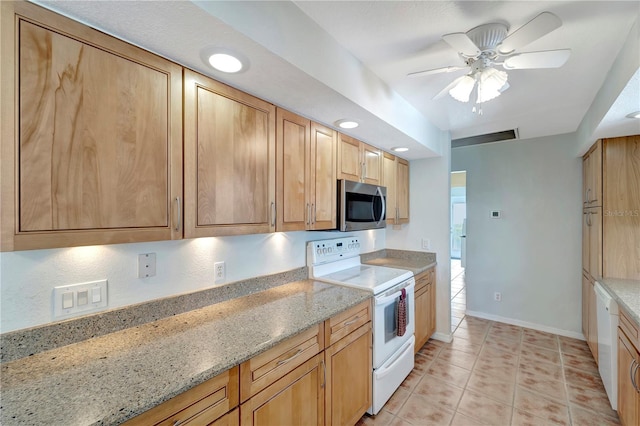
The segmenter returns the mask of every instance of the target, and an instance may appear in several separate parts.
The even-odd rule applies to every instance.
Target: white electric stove
[[[334,284],[358,288],[369,291],[374,295],[373,324],[373,364],[372,368],[373,388],[372,405],[368,412],[376,415],[414,367],[414,359],[415,299],[414,295],[415,281],[412,272],[400,269],[362,264],[360,256],[360,240],[356,237],[345,237],[335,239],[307,242],[307,263],[310,278]],[[406,293],[407,309],[406,331],[402,336],[398,336],[397,317],[398,302],[403,289]]]

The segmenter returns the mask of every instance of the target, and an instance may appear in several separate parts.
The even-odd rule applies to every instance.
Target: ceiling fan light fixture
[[[502,90],[507,83],[508,76],[506,72],[497,70],[493,68],[486,68],[480,72],[478,79],[478,86],[477,103],[481,103],[486,102],[500,96]]]
[[[636,111],[626,115],[627,118],[634,119],[640,119],[640,111]]]
[[[469,101],[471,93],[475,84],[475,80],[472,76],[468,75],[460,79],[457,85],[451,89],[450,88],[449,94],[455,99],[461,102],[465,103]]]

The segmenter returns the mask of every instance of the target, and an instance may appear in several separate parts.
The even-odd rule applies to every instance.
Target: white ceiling
[[[374,145],[387,149],[401,144],[412,148],[404,157],[411,159],[441,154],[441,138],[448,132],[455,138],[517,128],[522,139],[576,131],[607,75],[640,12],[640,1],[375,1],[219,2],[193,1],[38,1],[44,5],[260,97],[329,125],[340,118],[353,118],[362,123],[360,127],[348,133]],[[550,11],[562,18],[563,26],[529,45],[521,51],[570,48],[573,54],[561,69],[509,70],[510,88],[498,98],[484,104],[482,117],[472,113],[470,104],[462,104],[449,97],[434,101],[432,97],[462,72],[408,79],[406,73],[427,69],[460,64],[456,52],[440,39],[442,34],[466,31],[478,25],[491,22],[506,23],[512,32],[543,11]],[[595,133],[599,136],[616,136],[621,132],[640,132],[640,124],[619,117],[640,108],[640,84],[636,72]],[[211,70],[202,60],[202,50],[211,46],[230,48],[242,53],[251,62],[248,70],[235,76]]]

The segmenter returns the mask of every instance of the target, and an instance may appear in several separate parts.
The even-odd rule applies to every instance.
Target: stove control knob
[[[360,248],[360,244],[358,243],[356,243],[355,246],[356,248]]]
[[[323,248],[323,253],[326,254],[327,253],[327,249],[325,248]]]
[[[317,254],[320,255],[322,254],[322,251],[319,247],[317,250]]]

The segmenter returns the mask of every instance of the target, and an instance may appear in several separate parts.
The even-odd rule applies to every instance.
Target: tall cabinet
[[[383,151],[382,164],[382,177],[381,184],[387,188],[386,209],[386,218],[387,224],[395,225],[409,222],[409,162],[403,159]]]

